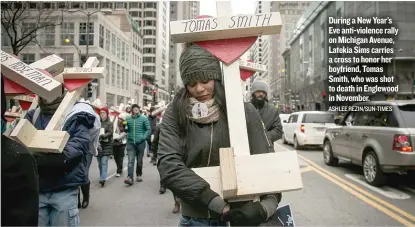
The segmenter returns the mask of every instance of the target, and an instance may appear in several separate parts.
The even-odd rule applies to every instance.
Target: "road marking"
[[[314,169],[310,166],[308,166],[300,169],[301,171],[301,173],[310,172],[308,171],[313,171]]]
[[[345,174],[346,177],[370,189],[386,197],[393,199],[398,199],[402,200],[411,198],[411,196],[405,193],[394,188],[388,187],[389,186],[376,187],[371,185],[367,183],[362,175],[356,174]]]
[[[314,170],[332,182],[337,184],[344,189],[362,200],[388,215],[399,222],[407,226],[411,226],[415,225],[414,223],[411,223],[401,217],[390,211],[392,210],[401,215],[409,219],[414,222],[415,222],[415,216],[414,216],[399,208],[383,200],[364,190],[349,182],[326,170],[320,167],[315,163],[308,159],[300,155],[297,155],[302,159],[314,168]],[[374,200],[379,203],[372,202],[374,201],[367,199],[370,198]],[[390,210],[386,209],[385,207],[389,208]],[[364,195],[368,197],[364,197]],[[380,204],[384,206],[380,206]]]
[[[415,193],[415,188],[413,188],[405,186],[402,186],[400,187],[410,192]]]

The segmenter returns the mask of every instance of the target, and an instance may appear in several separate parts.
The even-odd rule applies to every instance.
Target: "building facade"
[[[379,16],[379,17],[386,16],[393,18],[394,24],[399,30],[399,34],[395,39],[394,50],[395,48],[394,64],[389,64],[385,67],[386,75],[395,75],[395,83],[399,85],[400,90],[398,94],[383,94],[377,93],[372,96],[372,100],[384,100],[390,98],[407,99],[412,97],[412,87],[415,70],[415,37],[414,33],[415,29],[415,2],[313,2],[303,15],[298,22],[288,43],[289,47],[283,53],[286,65],[287,85],[284,89],[286,92],[284,98],[286,102],[291,104],[296,110],[328,109],[328,102],[327,97],[324,97],[328,83],[327,79],[328,75],[327,71],[328,55],[327,31],[328,29],[327,20],[329,16],[346,18],[360,16],[364,17]]]
[[[286,78],[284,63],[284,59],[282,55],[287,46],[287,42],[291,36],[294,28],[297,22],[303,14],[304,10],[309,6],[311,2],[291,1],[273,1],[271,4],[271,12],[279,12],[280,14],[283,25],[283,27],[280,34],[276,35],[272,35],[270,39],[270,62],[272,63],[269,68],[269,73],[270,81],[269,79],[270,89],[272,94],[275,99],[275,101],[282,110],[288,105],[282,97],[284,97],[285,78]]]
[[[259,63],[267,66],[267,71],[262,73],[257,72],[254,75],[251,79],[251,83],[252,82],[258,77],[260,77],[267,81],[269,81],[270,77],[270,68],[272,68],[272,63],[270,60],[270,40],[271,36],[269,35],[265,35],[263,36],[259,36],[257,40],[253,45],[251,48],[251,55],[252,59],[251,60],[257,63]],[[271,12],[271,1],[258,1],[256,7],[255,13],[258,14],[263,13],[267,13]]]
[[[170,76],[169,81],[169,87],[170,99],[172,99],[174,95],[174,91],[183,85],[181,79],[179,69],[179,59],[183,49],[183,44],[174,44],[170,39],[170,47],[169,76]],[[170,19],[171,21],[192,19],[196,17],[200,14],[200,1],[170,1]]]
[[[52,54],[57,54],[65,60],[65,67],[79,67],[87,60],[87,36],[89,36],[88,57],[94,56],[98,58],[99,62],[98,67],[106,67],[106,77],[98,80],[98,86],[94,88],[96,92],[91,99],[100,98],[103,103],[107,103],[108,106],[114,106],[131,101],[139,103],[142,91],[140,86],[139,79],[142,72],[141,67],[141,62],[137,59],[142,59],[141,49],[142,43],[142,35],[138,27],[129,17],[125,9],[113,10],[89,9],[89,8],[98,4],[96,3],[52,3],[41,3],[31,2],[28,8],[33,12],[40,12],[39,9],[46,10],[54,10],[60,14],[61,12],[57,9],[66,7],[68,10],[62,11],[62,24],[59,26],[51,26],[38,30],[36,36],[38,43],[32,42],[19,52],[19,58],[28,64]],[[2,38],[2,50],[8,52],[12,52],[7,36],[3,33]],[[22,22],[22,29],[30,28],[36,22],[29,19]]]

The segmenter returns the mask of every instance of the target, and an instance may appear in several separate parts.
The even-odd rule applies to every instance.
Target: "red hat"
[[[105,106],[101,108],[100,107],[100,111],[104,111],[108,114],[106,115],[109,115],[109,109]]]

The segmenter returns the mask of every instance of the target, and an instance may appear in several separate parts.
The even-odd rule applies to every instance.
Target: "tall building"
[[[271,4],[271,12],[279,12],[280,14],[283,25],[283,27],[280,34],[276,35],[272,35],[270,40],[270,62],[272,63],[268,69],[269,69],[270,80],[269,80],[271,92],[276,101],[279,105],[279,107],[283,108],[289,103],[284,103],[285,99],[283,99],[285,90],[283,89],[285,86],[285,73],[284,60],[282,54],[287,46],[287,42],[293,33],[293,29],[294,29],[297,22],[302,15],[305,9],[309,6],[311,2],[303,1],[273,1]]]
[[[193,19],[200,14],[200,1],[170,1],[170,21],[183,20]],[[182,86],[182,82],[180,77],[179,66],[179,60],[181,53],[183,49],[183,44],[175,44],[170,40],[170,59],[169,66],[170,73],[169,84],[170,98],[173,98],[174,92],[178,87]]]
[[[56,20],[62,20],[62,24],[58,26],[50,26],[36,31],[36,39],[39,45],[33,41],[20,51],[19,56],[25,63],[31,63],[52,54],[57,54],[65,60],[65,67],[79,67],[87,60],[86,55],[97,57],[99,61],[98,67],[105,67],[107,73],[105,78],[99,80],[93,96],[99,97],[103,103],[113,106],[133,101],[140,104],[141,90],[139,80],[141,73],[141,62],[137,59],[141,59],[142,36],[138,26],[129,16],[125,9],[114,10],[103,7],[100,8],[98,3],[83,3],[79,2],[65,3],[24,2],[15,4],[28,4],[26,9],[33,15],[42,12],[50,16],[50,20],[41,22],[50,23],[57,23]],[[17,32],[25,34],[39,22],[37,17],[29,17],[23,21],[21,29]],[[11,53],[12,49],[8,36],[2,31],[2,50]],[[87,37],[89,37],[88,52],[87,49]],[[61,11],[58,9],[66,9]]]
[[[143,73],[142,77],[143,93],[143,105],[147,106],[152,103],[157,103],[161,101],[168,101],[170,97],[168,89],[169,85],[169,41],[170,4],[166,1],[152,2],[115,2],[117,3],[106,2],[100,4],[112,4],[113,8],[123,7],[128,9],[129,13],[138,24],[143,31]]]
[[[272,63],[270,60],[270,35],[266,35],[262,36],[259,36],[257,40],[251,48],[252,51],[251,56],[253,61],[267,66],[267,71],[262,73],[255,73],[253,77],[251,77],[251,82],[253,82],[258,76],[262,78],[267,81],[269,81],[269,70],[272,65]],[[258,1],[257,4],[255,12],[256,14],[263,13],[267,13],[271,12],[271,1]]]

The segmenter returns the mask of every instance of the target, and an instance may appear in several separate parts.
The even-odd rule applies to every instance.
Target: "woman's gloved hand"
[[[227,212],[225,212],[222,216],[222,220],[231,222],[232,227],[233,226],[258,226],[262,223],[264,223],[267,219],[267,213],[263,207],[260,202],[248,202],[240,208],[231,209]]]

